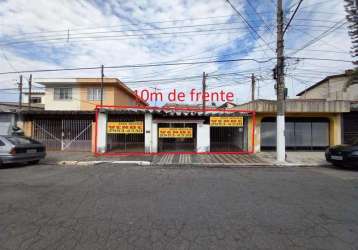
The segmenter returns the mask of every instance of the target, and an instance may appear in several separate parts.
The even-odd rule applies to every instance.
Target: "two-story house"
[[[102,82],[101,78],[60,78],[56,79],[34,79],[35,83],[40,84],[44,86],[44,91],[40,94],[34,93],[31,98],[43,104],[45,110],[25,110],[23,113],[23,127],[25,134],[43,142],[49,150],[69,150],[90,151],[93,146],[94,139],[95,115],[95,111],[96,105],[101,105],[101,96]],[[136,96],[135,92],[129,88],[119,80],[115,78],[103,78],[103,105],[118,106],[146,106],[148,104]]]
[[[320,81],[309,87],[300,92],[297,96],[304,100],[311,99],[323,99],[328,101],[332,101],[336,100],[341,101],[350,101],[350,112],[342,114],[342,143],[350,143],[354,141],[358,140],[358,78],[356,74],[353,70],[346,70],[344,73],[335,75],[328,76]]]
[[[69,79],[65,78],[66,79],[42,79],[35,81],[39,84],[45,86],[45,93],[43,97],[43,103],[45,107],[45,110],[83,110],[81,111],[93,110],[96,105],[101,105],[101,78],[73,78]],[[140,99],[138,99],[134,92],[119,80],[115,78],[104,78],[103,85],[103,105],[114,105],[118,106],[123,105],[132,106],[141,105],[148,105]]]

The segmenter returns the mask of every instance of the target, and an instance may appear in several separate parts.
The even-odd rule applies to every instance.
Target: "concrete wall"
[[[98,118],[97,123],[98,121],[97,128],[97,152],[102,153],[106,152],[107,142],[107,123],[108,117],[107,113],[98,112]]]
[[[25,135],[26,136],[31,137],[32,135],[32,130],[33,122],[31,121],[25,121],[24,120],[22,129]]]
[[[197,152],[210,152],[210,125],[206,124],[197,124],[197,133],[196,144],[196,148]]]
[[[145,152],[152,152],[152,130],[153,126],[152,125],[153,123],[152,114],[147,113],[145,114],[144,123],[144,138],[145,148]]]

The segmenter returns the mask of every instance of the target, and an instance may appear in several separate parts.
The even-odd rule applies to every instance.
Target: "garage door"
[[[345,144],[351,144],[354,142],[358,141],[358,112],[349,112],[351,113],[344,114],[343,117],[343,133],[344,137],[343,140]]]
[[[321,149],[326,148],[329,144],[329,120],[324,118],[287,118],[285,126],[286,148],[289,149],[303,149],[308,150]],[[276,118],[263,118],[261,125],[261,149],[272,149],[276,148]]]

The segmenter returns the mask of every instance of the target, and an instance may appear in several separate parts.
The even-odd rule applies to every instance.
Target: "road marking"
[[[172,154],[164,154],[166,155],[162,155],[160,160],[159,160],[158,164],[162,165],[167,164],[171,164],[174,157],[174,155]]]
[[[179,158],[179,164],[189,164],[191,162],[190,155],[180,155]]]

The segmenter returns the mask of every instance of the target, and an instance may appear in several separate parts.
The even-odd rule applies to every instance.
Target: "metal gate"
[[[48,150],[75,151],[91,151],[92,131],[92,120],[72,120],[68,119],[56,120],[48,120],[43,119],[39,120],[33,120],[32,133],[32,137],[36,140],[40,141],[45,145]]]
[[[350,144],[357,143],[358,141],[358,112],[349,112],[351,113],[343,114],[343,143],[346,144]]]
[[[194,152],[196,148],[196,144],[197,124],[195,123],[171,123],[167,122],[169,123],[158,123],[158,152]],[[170,128],[177,129],[186,128],[191,129],[192,132],[190,137],[183,138],[177,137],[178,138],[171,137],[165,138],[161,138],[159,131],[164,128]]]
[[[119,153],[126,152],[145,152],[144,144],[145,146],[144,139],[144,129],[142,133],[115,133],[111,134],[107,133],[107,146],[106,148],[107,152],[121,152]],[[144,125],[144,115],[122,115],[110,114],[108,117],[108,122],[142,122]]]

